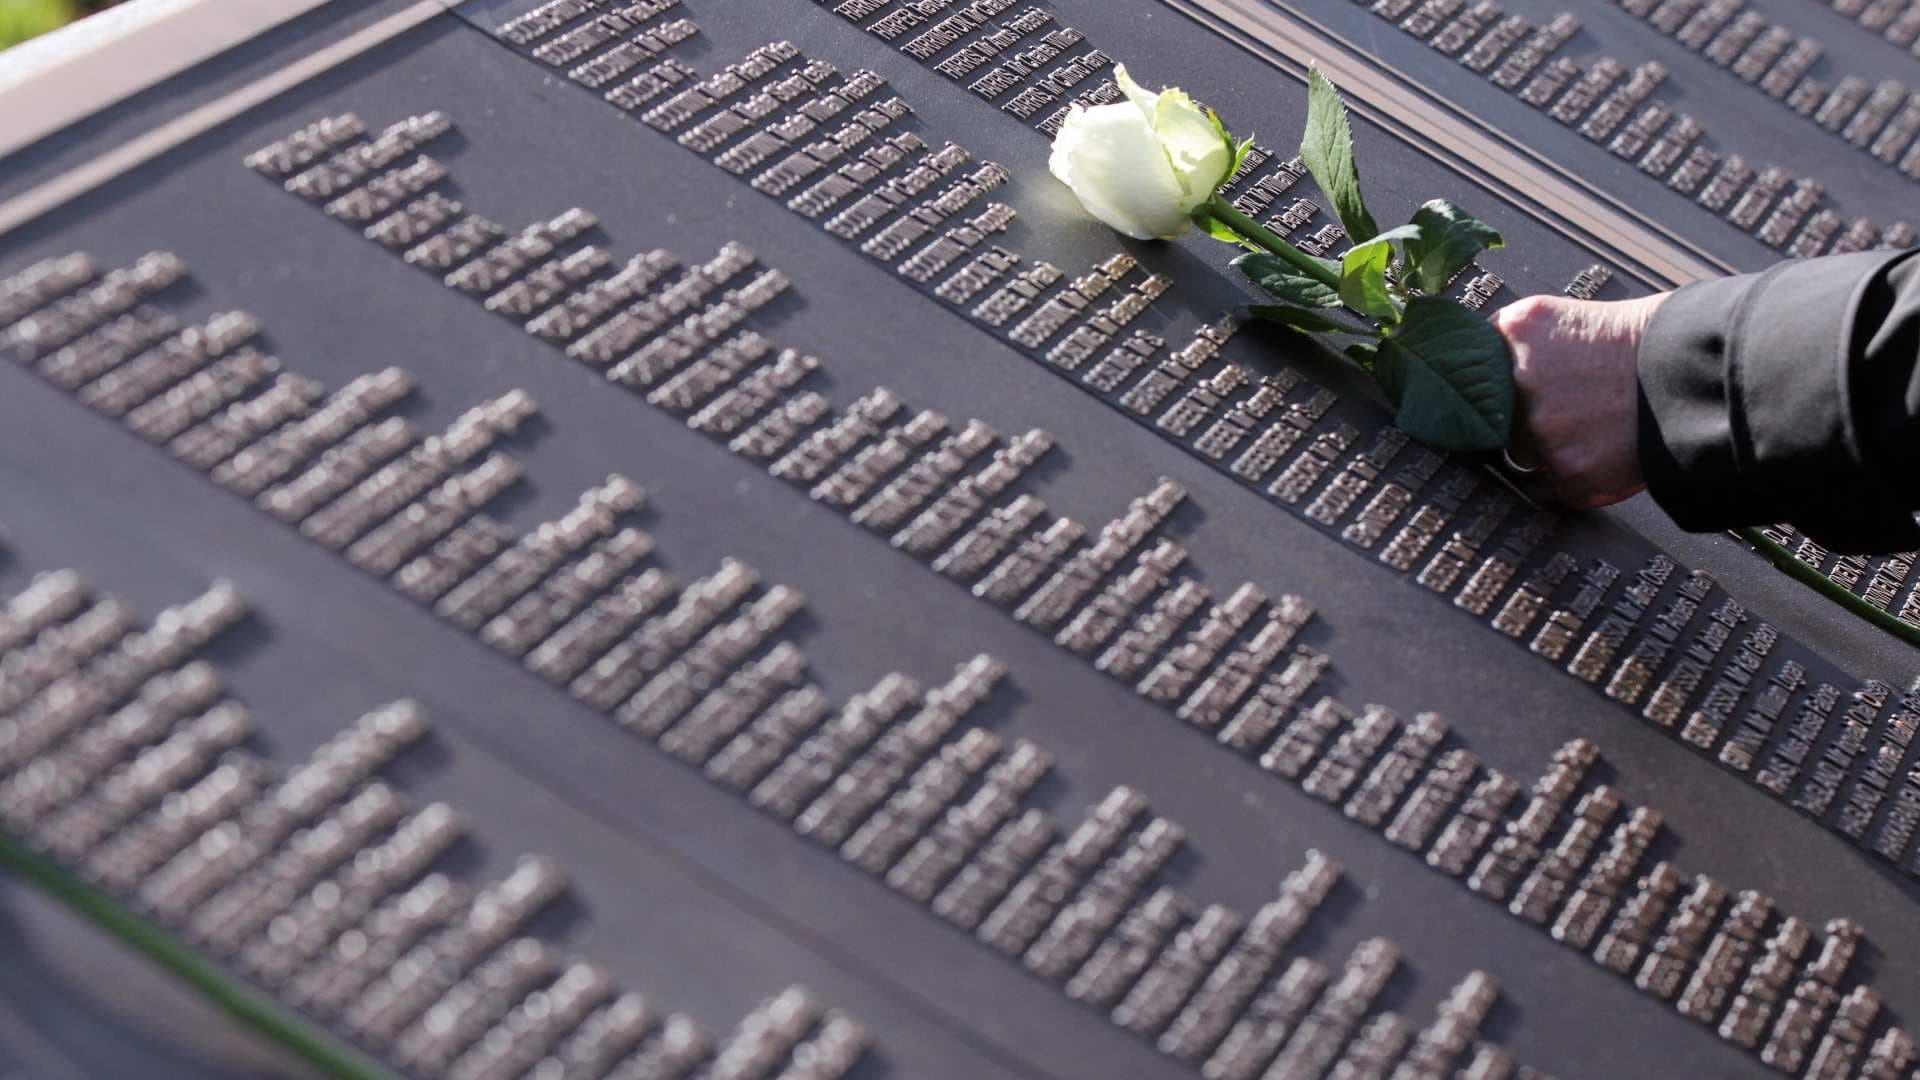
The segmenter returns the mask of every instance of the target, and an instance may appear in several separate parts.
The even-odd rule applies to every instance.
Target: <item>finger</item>
[[[1596,509],[1618,503],[1633,497],[1646,489],[1644,484],[1627,487],[1613,487],[1591,494],[1584,508]]]
[[[1603,489],[1594,484],[1591,477],[1579,472],[1565,476],[1554,475],[1552,479],[1555,498],[1562,504],[1573,509],[1589,509],[1604,505],[1610,500]]]

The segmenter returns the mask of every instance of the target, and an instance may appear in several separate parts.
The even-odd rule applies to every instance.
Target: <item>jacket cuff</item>
[[[1848,394],[1854,316],[1863,293],[1897,255],[1876,252],[1781,264],[1766,272],[1699,283],[1679,289],[1658,309],[1639,351],[1639,442],[1642,470],[1655,501],[1683,528],[1698,531],[1789,520],[1835,550],[1920,547],[1920,527],[1865,462]]]

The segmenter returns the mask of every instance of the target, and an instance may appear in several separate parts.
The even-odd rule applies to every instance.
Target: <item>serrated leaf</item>
[[[1399,310],[1387,287],[1385,272],[1391,256],[1391,246],[1385,243],[1373,242],[1351,248],[1344,256],[1338,296],[1350,308],[1375,318],[1391,322],[1398,320]]]
[[[1421,226],[1409,223],[1380,233],[1370,240],[1352,247],[1343,255],[1340,272],[1342,296],[1349,306],[1380,319],[1397,322],[1400,310],[1394,292],[1388,289],[1387,274],[1392,262],[1392,243],[1396,241],[1410,242],[1421,237]],[[1350,296],[1348,277],[1354,274],[1364,275],[1353,283]],[[1373,267],[1378,264],[1377,278]]]
[[[1350,125],[1346,109],[1335,87],[1314,67],[1309,72],[1309,98],[1307,123],[1301,146],[1301,158],[1327,199],[1346,233],[1357,244],[1373,239],[1380,231],[1363,203]]]
[[[1375,245],[1385,245],[1395,241],[1403,241],[1419,238],[1422,234],[1422,227],[1417,223],[1410,223],[1378,233],[1369,240],[1358,246]]]
[[[1314,278],[1308,276],[1280,257],[1266,252],[1253,252],[1236,257],[1231,263],[1257,285],[1276,298],[1292,304],[1318,308],[1335,307],[1341,303],[1341,296],[1335,289]]]
[[[1401,225],[1362,244],[1354,244],[1340,260],[1340,298],[1349,307],[1390,323],[1400,322],[1400,306],[1386,286],[1386,270],[1394,258],[1394,240],[1410,240],[1422,234],[1420,225]]]
[[[1250,305],[1247,309],[1249,315],[1259,319],[1288,326],[1307,333],[1352,332],[1353,328],[1316,311],[1287,305]]]
[[[1341,261],[1311,255],[1295,248],[1295,254],[1324,269],[1329,277],[1337,280],[1342,268]],[[1297,273],[1290,262],[1263,248],[1256,251],[1237,256],[1231,263],[1236,266],[1258,255],[1273,259]]]
[[[1374,371],[1377,380],[1397,408],[1396,423],[1411,436],[1443,450],[1476,451],[1497,449],[1508,445],[1514,412],[1513,361],[1504,338],[1486,320],[1447,299],[1415,296],[1408,301],[1401,324],[1380,342]]]
[[[1413,283],[1424,292],[1438,295],[1449,281],[1483,251],[1503,247],[1504,239],[1500,233],[1447,200],[1433,199],[1417,210],[1411,221],[1422,229],[1419,238],[1407,241],[1404,248]]]

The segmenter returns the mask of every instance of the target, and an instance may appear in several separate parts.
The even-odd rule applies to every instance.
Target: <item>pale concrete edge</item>
[[[110,31],[88,29],[77,48],[57,40],[19,64],[28,74],[8,81],[8,65],[0,62],[0,118],[0,158],[14,150],[331,0],[177,0],[136,0],[118,10],[143,9],[147,17],[121,16]],[[1587,234],[1561,229],[1584,244],[1606,246],[1669,286],[1709,276],[1726,269],[1710,265],[1556,175],[1430,106],[1390,98],[1366,78],[1339,79],[1348,98],[1435,156],[1524,205],[1533,204]],[[0,235],[239,113],[454,6],[452,0],[423,0],[256,82],[158,128],[0,206]],[[1270,8],[1248,13],[1226,0],[1164,0],[1251,51],[1263,46],[1303,67],[1308,60],[1362,74],[1377,73],[1379,67],[1338,40]],[[150,46],[162,30],[168,38],[183,30],[196,40],[197,50],[175,51]],[[96,80],[87,72],[101,65],[124,66],[123,77]],[[57,108],[26,107],[50,96],[61,98]],[[1435,95],[1395,73],[1431,99]],[[78,34],[84,22],[67,29]]]
[[[1308,61],[1325,68],[1356,110],[1391,129],[1443,163],[1492,188],[1522,207],[1536,208],[1548,216],[1546,223],[1579,243],[1625,263],[1652,286],[1669,287],[1723,274],[1734,269],[1712,256],[1680,244],[1624,212],[1606,194],[1496,140],[1430,103],[1444,99],[1399,72],[1388,72],[1344,42],[1298,18],[1266,6],[1251,11],[1231,0],[1162,0],[1246,50],[1281,61],[1296,74],[1303,74]],[[1382,90],[1378,76],[1385,74],[1430,100],[1409,100]]]
[[[0,159],[42,138],[333,0],[135,0],[79,21],[20,47],[26,52],[0,54]]]
[[[38,217],[193,138],[433,18],[451,12],[454,0],[417,0],[413,4],[321,48],[234,91],[155,128],[5,202],[0,204],[0,237]]]

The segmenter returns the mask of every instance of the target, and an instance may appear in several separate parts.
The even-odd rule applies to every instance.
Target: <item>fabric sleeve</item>
[[[1639,449],[1643,473],[1654,500],[1685,529],[1700,531],[1784,521],[1838,552],[1920,549],[1913,511],[1920,508],[1920,269],[1915,251],[1863,253],[1786,262],[1764,272],[1698,283],[1678,290],[1657,311],[1639,349]]]

